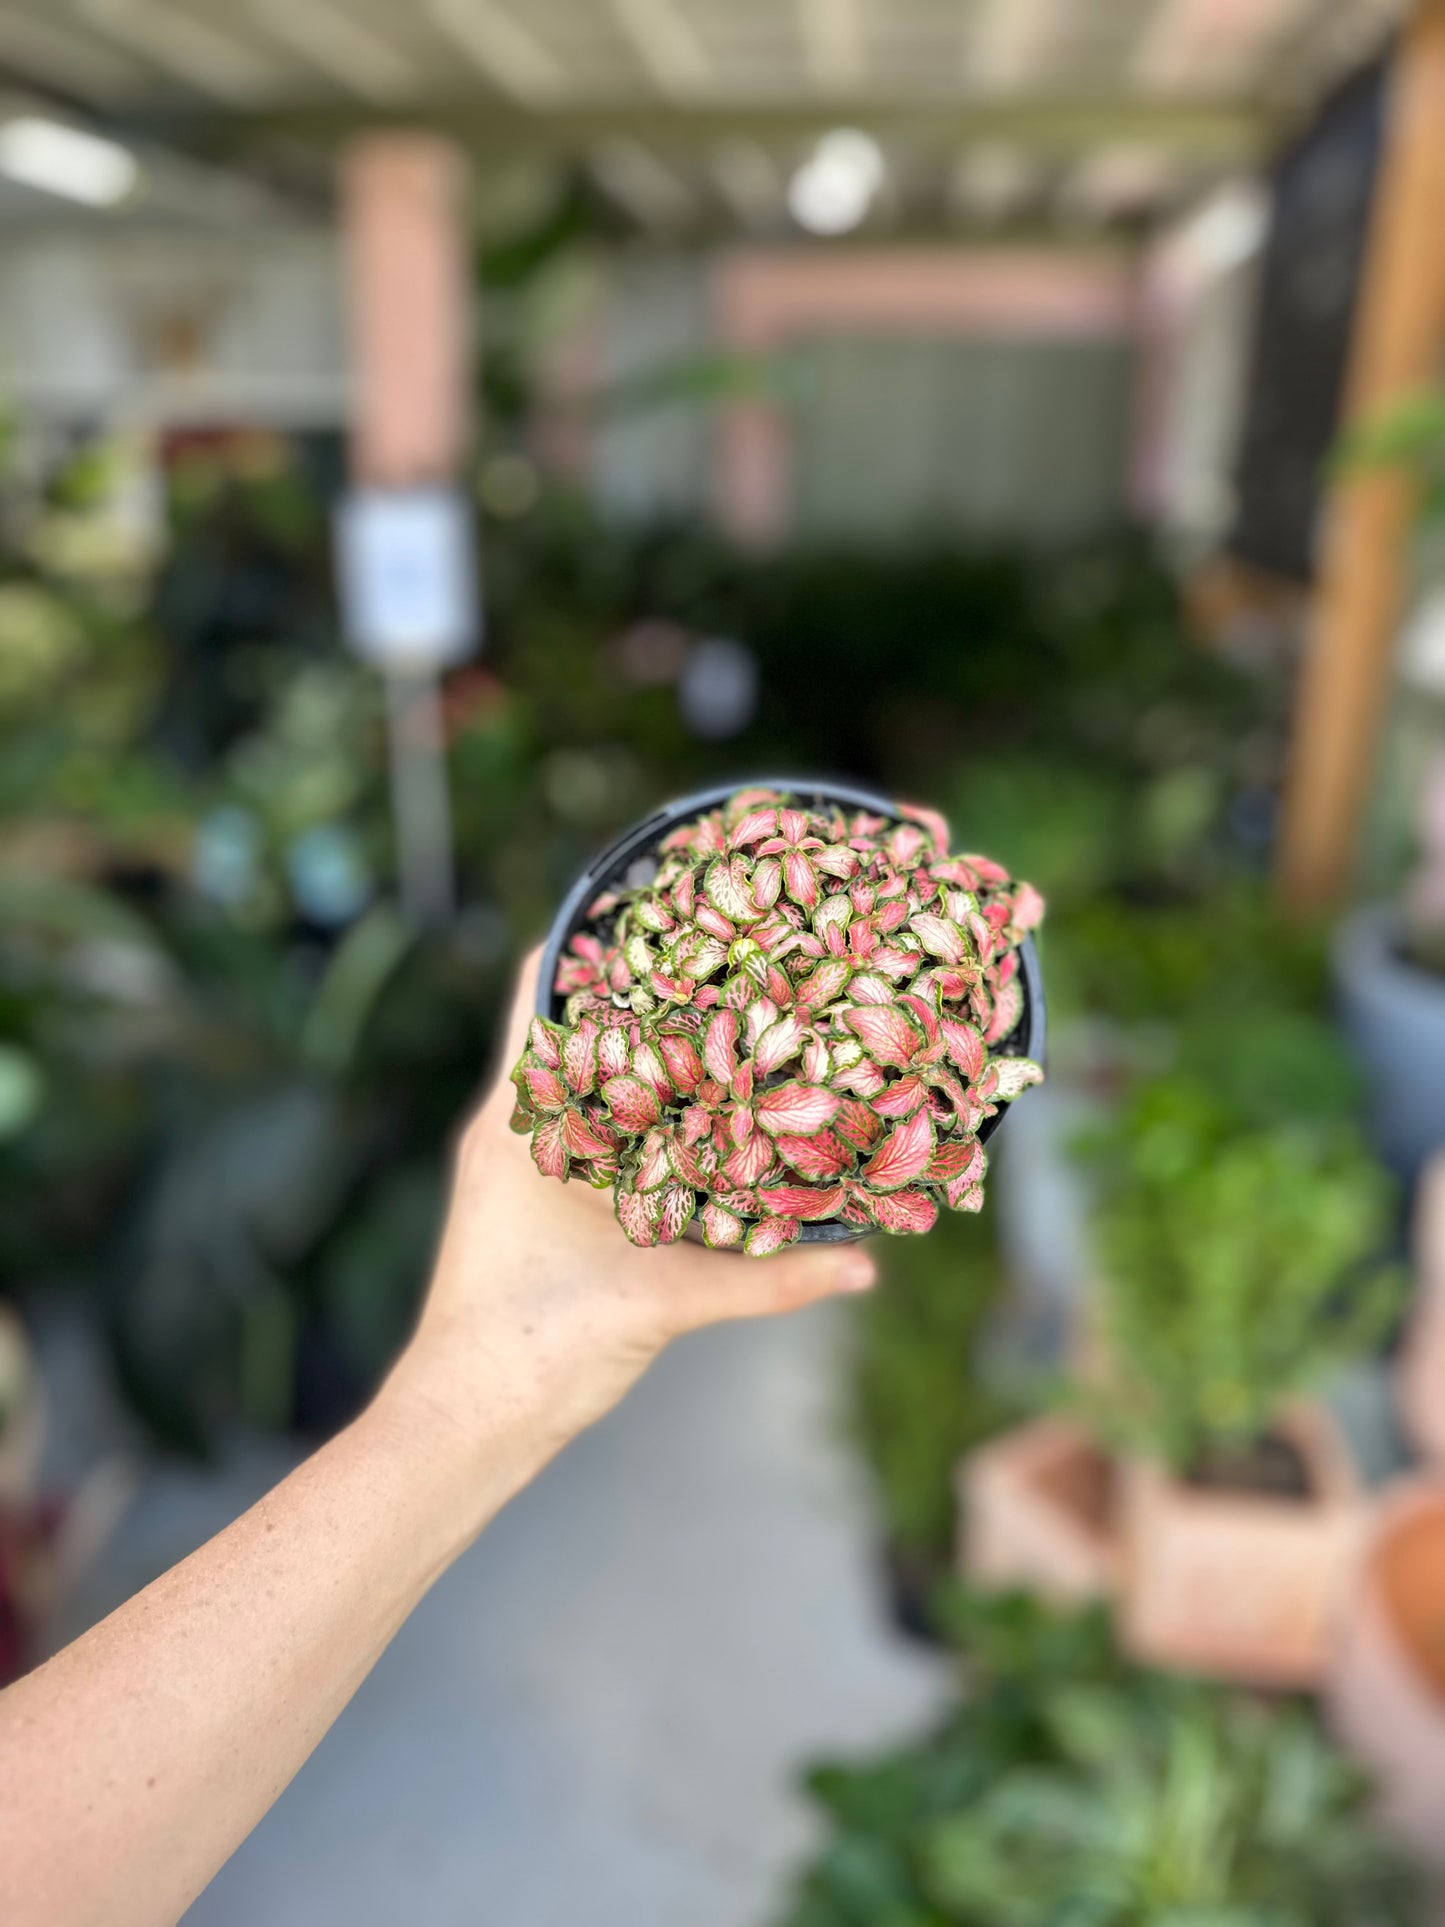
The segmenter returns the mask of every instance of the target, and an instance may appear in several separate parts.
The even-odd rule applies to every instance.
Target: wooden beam
[[[885,138],[896,135],[919,147],[935,144],[953,151],[972,142],[1001,141],[1063,161],[1090,152],[1102,143],[1150,145],[1209,164],[1236,167],[1258,164],[1278,126],[1257,104],[1234,101],[1157,102],[1137,97],[982,99],[935,103],[907,97],[797,98],[773,103],[623,99],[608,105],[563,102],[553,111],[529,111],[515,102],[467,92],[413,103],[391,117],[401,127],[426,126],[478,155],[536,153],[573,156],[619,134],[642,141],[666,156],[709,155],[720,141],[735,137],[791,148],[837,125],[858,126]],[[352,102],[218,113],[210,102],[202,109],[142,108],[113,117],[118,132],[230,157],[278,136],[328,147],[386,124],[387,116]]]
[[[1321,565],[1300,682],[1279,860],[1279,887],[1285,900],[1298,908],[1322,908],[1336,900],[1351,881],[1392,674],[1394,642],[1403,599],[1404,558],[1415,510],[1415,493],[1404,474],[1381,470],[1338,478],[1327,502]],[[1439,380],[1445,340],[1445,0],[1421,0],[1400,42],[1390,83],[1387,128],[1350,358],[1343,418],[1350,425],[1372,416],[1407,392]]]

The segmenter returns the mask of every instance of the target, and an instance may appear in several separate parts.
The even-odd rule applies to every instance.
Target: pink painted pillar
[[[471,292],[463,215],[465,176],[462,160],[451,144],[430,135],[405,132],[369,135],[355,141],[343,158],[341,175],[347,306],[354,376],[351,447],[353,480],[364,485],[403,486],[450,480],[460,468],[470,443]]]

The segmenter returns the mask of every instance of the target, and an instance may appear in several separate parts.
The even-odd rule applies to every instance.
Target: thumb
[[[867,1291],[876,1280],[876,1261],[857,1243],[794,1250],[757,1260],[721,1253],[698,1252],[684,1296],[688,1325],[693,1328],[726,1320],[777,1315],[800,1308],[825,1298]]]

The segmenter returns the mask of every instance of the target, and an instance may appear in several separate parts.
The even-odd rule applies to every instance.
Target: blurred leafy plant
[[[1248,1451],[1266,1431],[1284,1400],[1313,1386],[1380,1336],[1400,1303],[1402,1280],[1378,1261],[1391,1243],[1394,1190],[1348,1124],[1242,1126],[1209,1083],[1178,1073],[1152,1082],[1133,1096],[1090,1147],[1098,1189],[1094,1221],[1100,1277],[1095,1305],[1104,1352],[1103,1383],[1084,1395],[1099,1433],[1112,1443],[1165,1461],[1185,1475]]]
[[[1302,1704],[1257,1700],[1137,1671],[1119,1663],[1101,1619],[1055,1620],[1021,1600],[966,1605],[959,1625],[969,1659],[964,1697],[934,1736],[866,1767],[821,1767],[810,1776],[811,1790],[831,1822],[832,1834],[801,1880],[784,1927],[1304,1927],[1406,1927],[1425,1918],[1416,1881],[1372,1820],[1364,1776],[1325,1739],[1315,1715]]]

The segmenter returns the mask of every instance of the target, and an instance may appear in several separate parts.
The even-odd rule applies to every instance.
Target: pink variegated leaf
[[[744,1225],[740,1218],[715,1201],[711,1201],[704,1206],[700,1215],[705,1244],[712,1249],[717,1250],[734,1248],[741,1242],[744,1234]]]
[[[750,1060],[740,1064],[729,1088],[732,1096],[743,1107],[748,1106],[753,1098],[756,1079],[754,1065]]]
[[[833,1068],[829,1047],[823,1038],[815,1033],[809,1035],[803,1049],[802,1069],[805,1081],[812,1083],[823,1083],[827,1081]]]
[[[808,1135],[827,1127],[837,1114],[841,1101],[836,1093],[824,1087],[803,1082],[791,1082],[763,1092],[756,1102],[757,1117],[764,1129],[773,1134]]]
[[[522,1135],[529,1135],[537,1122],[535,1111],[519,1101],[514,1106],[509,1118],[509,1128],[515,1133]]]
[[[926,851],[927,840],[922,830],[912,824],[900,824],[886,838],[885,847],[892,861],[902,869],[915,864]]]
[[[580,1110],[570,1107],[562,1115],[562,1131],[565,1148],[571,1156],[582,1159],[609,1158],[615,1154],[617,1147],[616,1137],[600,1123],[589,1119]]]
[[[878,1063],[894,1068],[906,1069],[924,1042],[923,1034],[915,1021],[896,1005],[865,1005],[849,1009],[844,1015],[845,1024],[863,1043],[871,1055]]]
[[[703,1075],[703,1065],[696,1047],[690,1037],[674,1034],[661,1034],[657,1040],[657,1048],[665,1065],[669,1077],[677,1092],[685,1096],[694,1093]]]
[[[1022,993],[1017,981],[1002,985],[997,995],[991,1019],[985,1030],[985,1041],[991,1045],[999,1042],[1008,1037],[1018,1024],[1022,1015]]]
[[[737,1042],[739,1023],[737,1011],[721,1007],[709,1019],[703,1033],[702,1056],[709,1076],[724,1087],[730,1083],[737,1070]]]
[[[944,1016],[940,1020],[940,1027],[949,1059],[970,1083],[981,1074],[985,1061],[985,1047],[981,1033],[972,1025],[960,1019]]]
[[[630,1134],[640,1134],[658,1121],[660,1110],[658,1096],[651,1086],[636,1076],[620,1075],[606,1081],[602,1087],[602,1095],[606,1100],[615,1124]]]
[[[640,1191],[650,1191],[673,1176],[670,1135],[663,1129],[655,1128],[648,1131],[644,1139],[635,1177],[635,1188]]]
[[[761,1219],[749,1229],[744,1242],[744,1249],[748,1256],[759,1258],[770,1255],[796,1241],[800,1234],[800,1226],[797,1220],[776,1216],[769,1216]]]
[[[529,1048],[538,1065],[551,1070],[560,1070],[562,1063],[562,1035],[558,1028],[540,1017],[533,1017],[529,1023],[528,1040]]]
[[[950,1209],[971,1213],[981,1211],[984,1201],[984,1192],[982,1186],[969,1180],[966,1174],[945,1183],[944,1189],[945,1200]]]
[[[873,885],[860,877],[850,885],[849,894],[855,913],[860,918],[866,918],[872,912],[876,897],[876,891]]]
[[[892,1005],[895,995],[893,987],[885,978],[871,971],[860,971],[854,975],[849,984],[849,997],[858,1004]]]
[[[865,921],[856,921],[849,927],[848,942],[849,953],[860,966],[866,966],[879,946],[880,940],[876,925],[869,919]]]
[[[779,833],[786,843],[796,846],[809,834],[809,821],[806,813],[793,807],[786,806],[780,809],[778,827]]]
[[[844,959],[830,959],[824,962],[794,987],[797,1002],[816,1010],[830,1003],[840,995],[849,982],[852,974],[852,966]]]
[[[847,1146],[830,1131],[825,1130],[808,1136],[781,1134],[776,1140],[777,1149],[783,1160],[802,1177],[811,1180],[824,1180],[842,1175],[852,1165],[853,1157]]]
[[[941,1042],[939,1014],[929,1000],[915,992],[898,992],[897,1002],[913,1016],[922,1028],[929,1049]]]
[[[654,1246],[659,1242],[661,1229],[662,1195],[660,1191],[640,1192],[619,1186],[615,1194],[615,1212],[624,1232],[633,1244],[644,1247]]]
[[[654,935],[666,934],[676,928],[676,918],[660,896],[642,896],[632,905],[632,915],[643,928]]]
[[[834,1089],[862,1099],[871,1100],[885,1088],[887,1081],[882,1070],[872,1059],[864,1056],[854,1065],[835,1072],[831,1081]]]
[[[1043,1070],[1038,1064],[1027,1058],[1006,1057],[994,1059],[989,1070],[997,1076],[991,1095],[1003,1101],[1012,1100],[1030,1086],[1041,1083],[1044,1078]]]
[[[723,1162],[722,1172],[732,1186],[751,1187],[757,1185],[770,1171],[775,1161],[774,1147],[771,1139],[761,1131],[753,1133],[749,1140],[733,1149]]]
[[[531,1152],[538,1169],[546,1177],[565,1178],[568,1170],[568,1155],[563,1139],[564,1118],[560,1116],[554,1116],[546,1119],[537,1126],[532,1139]]]
[[[847,1099],[841,1105],[833,1127],[838,1136],[857,1152],[869,1152],[876,1146],[883,1135],[884,1127],[868,1103],[857,1099]]]
[[[602,1082],[622,1074],[627,1070],[630,1054],[627,1037],[621,1028],[613,1028],[603,1032],[598,1049],[598,1072]]]
[[[856,852],[844,845],[833,845],[815,853],[812,860],[817,870],[831,877],[844,881],[851,880],[857,876],[861,867],[860,859]]]
[[[649,973],[648,982],[655,996],[664,1002],[674,1002],[684,1005],[692,999],[694,988],[693,983],[683,976],[672,977],[657,968]]]
[[[917,935],[925,950],[931,955],[949,964],[956,965],[964,961],[968,954],[968,945],[962,930],[946,918],[930,912],[919,912],[910,919],[909,928]]]
[[[677,1135],[672,1138],[670,1154],[674,1173],[679,1181],[699,1190],[707,1189],[711,1174],[701,1155],[687,1142],[685,1136]]]
[[[808,855],[798,850],[788,850],[783,857],[784,886],[789,897],[805,909],[811,909],[818,901],[819,889],[816,871]]]
[[[729,840],[731,849],[738,850],[776,834],[777,824],[777,809],[759,807],[748,810],[733,828]]]
[[[709,865],[704,878],[704,892],[714,908],[735,925],[751,922],[756,913],[750,886],[750,866],[740,854],[728,858],[719,858]]]
[[[895,983],[907,981],[917,973],[924,960],[921,952],[897,946],[880,946],[869,959],[869,970],[879,972]]]
[[[763,857],[754,866],[751,883],[752,896],[758,912],[765,913],[776,903],[781,892],[783,878],[781,862],[775,857]]]
[[[682,1130],[684,1142],[690,1146],[698,1144],[711,1131],[713,1120],[713,1112],[701,1105],[691,1105],[684,1110],[682,1116]]]
[[[841,1184],[821,1188],[808,1185],[763,1186],[758,1194],[765,1212],[806,1222],[819,1221],[836,1216],[844,1200],[844,1188]]]
[[[890,895],[895,883],[901,887],[902,879],[891,879],[879,888],[880,903],[873,920],[880,933],[887,935],[899,930],[909,921],[910,911],[908,902],[900,895]]]
[[[867,1208],[868,1193],[855,1191],[847,1199],[841,1213],[842,1221],[851,1226],[867,1229],[875,1228],[873,1220]]]
[[[943,1141],[936,1146],[925,1172],[927,1183],[943,1183],[964,1177],[970,1185],[981,1182],[986,1168],[986,1155],[983,1147],[974,1136]]]
[[[729,1189],[714,1187],[713,1201],[734,1214],[747,1217],[760,1215],[760,1208],[755,1191],[746,1187]]]
[[[919,1110],[905,1122],[897,1126],[864,1166],[861,1175],[870,1188],[876,1191],[890,1191],[912,1183],[924,1173],[931,1158],[934,1145],[934,1126],[927,1108]]]
[[[562,1079],[556,1071],[538,1065],[528,1067],[524,1074],[528,1096],[535,1107],[545,1113],[554,1113],[561,1110],[566,1100],[566,1090]]]
[[[584,1018],[568,1037],[563,1048],[563,1072],[568,1089],[576,1098],[590,1095],[596,1080],[598,1043],[599,1035],[597,1024]]]
[[[716,1007],[720,1001],[721,993],[715,984],[703,984],[698,990],[693,1000],[696,1007],[700,1010],[708,1010]]]
[[[736,925],[710,901],[704,901],[697,905],[693,920],[697,929],[725,948],[736,937]]]
[[[894,1235],[914,1235],[928,1232],[937,1221],[938,1205],[929,1194],[920,1190],[904,1190],[885,1195],[869,1195],[866,1204],[874,1223],[882,1230]]]
[[[744,1019],[744,1036],[746,1047],[749,1052],[755,1051],[759,1039],[765,1030],[777,1020],[780,1014],[779,1008],[765,992],[758,996],[748,1005]]]
[[[754,1048],[752,1060],[753,1069],[760,1078],[768,1076],[798,1054],[803,1044],[804,1034],[803,1027],[794,1013],[789,1012],[770,1025],[760,1036]]]
[[[739,1146],[747,1144],[753,1136],[756,1129],[756,1120],[751,1105],[746,1102],[733,1104],[727,1115],[728,1131],[731,1142]]]
[[[672,890],[672,906],[680,920],[687,921],[692,917],[695,903],[695,873],[689,869],[679,877]]]
[[[666,1186],[662,1191],[658,1230],[658,1244],[670,1244],[680,1238],[691,1221],[696,1208],[696,1195],[693,1189],[685,1185],[674,1183]]]
[[[923,828],[939,856],[947,856],[950,834],[948,822],[939,812],[927,807],[902,802],[899,807],[902,815]]]
[[[910,1075],[902,1077],[871,1100],[871,1106],[876,1115],[891,1120],[908,1118],[925,1103],[927,1094],[925,1085],[919,1076]]]
[[[672,1100],[674,1093],[673,1083],[658,1049],[650,1042],[644,1042],[633,1051],[630,1066],[631,1074],[649,1086],[660,1101],[666,1103]]]

